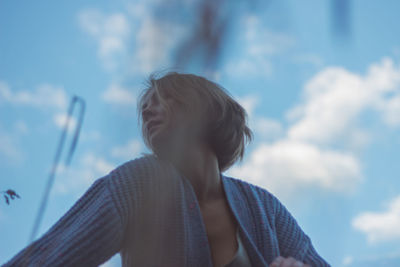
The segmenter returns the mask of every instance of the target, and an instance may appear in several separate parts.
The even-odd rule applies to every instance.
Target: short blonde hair
[[[220,171],[223,172],[233,165],[239,159],[242,161],[245,149],[245,145],[253,140],[253,133],[247,125],[247,114],[244,108],[230,95],[228,91],[218,84],[198,75],[182,73],[172,71],[158,78],[156,73],[150,74],[147,80],[147,86],[141,93],[137,104],[138,124],[143,118],[143,110],[148,101],[153,88],[160,99],[160,104],[166,109],[166,120],[171,120],[171,108],[165,98],[172,97],[176,103],[181,104],[189,111],[195,114],[200,114],[204,122],[204,138],[217,157]],[[149,138],[147,131],[142,122],[142,135],[146,146],[153,150],[148,138]]]

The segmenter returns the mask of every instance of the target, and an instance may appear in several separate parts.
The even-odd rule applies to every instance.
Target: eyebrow
[[[153,92],[151,98],[148,100],[152,100],[153,102],[157,102],[158,103],[159,102],[158,97],[159,96],[155,93],[157,92]]]
[[[152,93],[148,93],[144,99],[145,100],[142,106],[142,110],[148,105],[151,100],[153,100],[153,103],[156,99],[157,101],[159,100],[155,98],[157,97],[157,96],[155,92],[150,92]],[[150,96],[151,94],[151,98]]]

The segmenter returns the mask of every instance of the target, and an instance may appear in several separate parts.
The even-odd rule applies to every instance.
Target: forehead
[[[155,88],[151,87],[150,87],[145,94],[144,100],[143,102],[145,103],[150,101],[155,102],[153,101],[158,101],[161,96],[162,99],[166,99],[173,98],[168,91],[169,90],[156,90]]]
[[[148,102],[156,100],[158,97],[156,93],[155,94],[155,89],[153,88],[149,88],[146,92],[144,96],[142,101],[144,105],[145,104],[148,103]]]

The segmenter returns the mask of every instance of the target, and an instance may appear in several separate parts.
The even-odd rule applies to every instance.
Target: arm
[[[2,267],[16,266],[97,266],[105,262],[120,250],[123,237],[123,227],[121,218],[116,208],[109,190],[109,176],[105,176],[96,180],[84,194],[44,235],[23,249]]]
[[[271,195],[274,200],[273,200],[275,208],[275,225],[281,256],[285,257],[293,257],[293,258],[311,266],[326,267],[330,266],[317,252],[313,246],[312,242],[308,235],[302,230],[295,219],[281,202],[275,197]]]

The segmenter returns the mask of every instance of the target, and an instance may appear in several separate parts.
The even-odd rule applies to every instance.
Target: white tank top
[[[238,242],[238,249],[232,261],[225,265],[225,267],[251,267],[251,263],[247,253],[243,244],[241,240],[239,232],[239,228],[237,228],[236,234]]]

